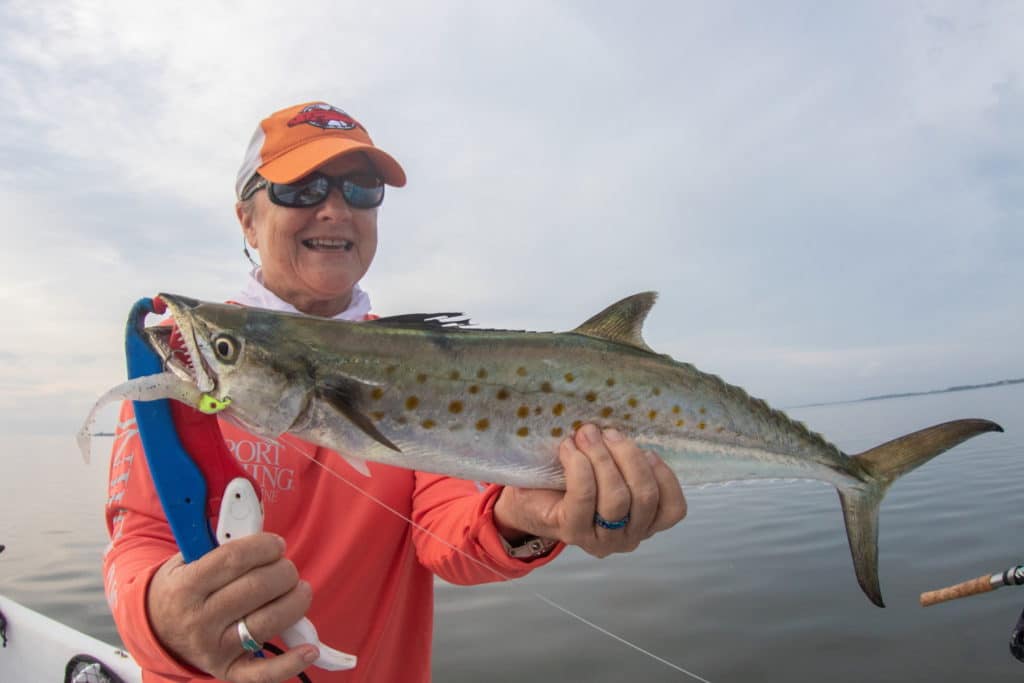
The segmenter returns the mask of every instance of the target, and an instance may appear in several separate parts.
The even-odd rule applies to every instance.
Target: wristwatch
[[[518,559],[533,559],[546,555],[558,544],[557,540],[538,537],[528,537],[518,545],[514,547],[502,536],[499,535],[503,545],[509,556]]]

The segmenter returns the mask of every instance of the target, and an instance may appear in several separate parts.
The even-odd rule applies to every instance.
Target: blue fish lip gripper
[[[157,494],[178,546],[186,563],[197,559],[217,547],[206,513],[208,491],[205,476],[182,445],[171,413],[170,398],[151,401],[132,401],[139,434]],[[125,330],[125,348],[128,377],[132,379],[163,372],[163,361],[144,338],[144,320],[149,313],[164,313],[165,305],[159,299],[143,298],[135,303],[129,314]]]
[[[203,471],[183,445],[176,426],[169,398],[151,401],[133,401],[137,426],[148,466],[162,507],[185,563],[195,561],[219,545],[207,519],[208,483]],[[167,305],[157,297],[139,299],[132,308],[125,328],[125,348],[129,380],[163,372],[163,361],[144,338],[144,321],[149,313],[164,313]],[[282,637],[291,648],[305,642],[315,644],[321,652],[314,665],[327,670],[347,670],[357,666],[357,657],[330,647],[321,642],[313,623],[304,617],[283,633]],[[257,496],[249,480],[244,477],[233,481],[231,485],[244,484],[251,490],[249,513],[242,522],[252,526],[238,536],[262,530],[262,513]],[[224,408],[230,401],[204,396],[199,408],[203,419],[216,420],[211,414]],[[214,483],[224,476],[225,469],[218,469],[211,476]],[[222,506],[219,524],[224,528],[226,515]]]

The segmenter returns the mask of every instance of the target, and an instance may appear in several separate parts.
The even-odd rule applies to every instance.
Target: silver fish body
[[[401,316],[365,323],[350,323],[198,301],[172,295],[159,295],[170,306],[187,352],[187,363],[177,365],[221,399],[231,397],[231,415],[257,432],[273,436],[285,432],[343,453],[378,462],[465,478],[526,487],[564,488],[564,477],[557,456],[558,444],[583,422],[616,428],[660,455],[686,485],[757,478],[822,480],[838,488],[858,579],[869,599],[882,606],[877,577],[877,517],[879,501],[895,478],[973,435],[1002,428],[986,420],[962,420],[928,428],[855,456],[847,456],[820,435],[715,376],[651,351],[639,333],[655,295],[647,293],[623,299],[566,334],[456,328],[433,321],[431,316]],[[160,330],[150,340],[171,364],[175,356]]]

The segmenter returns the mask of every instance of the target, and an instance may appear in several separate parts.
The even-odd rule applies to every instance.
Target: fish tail
[[[863,483],[839,489],[839,496],[844,516],[848,539],[857,578],[862,589],[872,602],[880,607],[884,607],[878,577],[878,525],[879,505],[889,487],[895,480],[943,452],[974,436],[987,432],[1004,430],[997,423],[981,419],[965,419],[940,424],[903,436],[854,456],[854,460],[864,472]]]

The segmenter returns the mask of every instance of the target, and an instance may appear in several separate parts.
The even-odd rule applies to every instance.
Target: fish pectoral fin
[[[655,353],[644,341],[641,334],[644,320],[657,299],[657,292],[643,292],[625,298],[609,306],[580,325],[571,332],[630,346],[644,351]]]
[[[339,456],[351,467],[356,471],[366,477],[371,478],[372,474],[365,460],[343,453],[339,453]]]
[[[330,405],[341,413],[354,425],[372,439],[397,452],[402,450],[380,432],[369,417],[358,410],[357,401],[361,389],[359,383],[348,381],[334,381],[317,387],[318,394]]]

